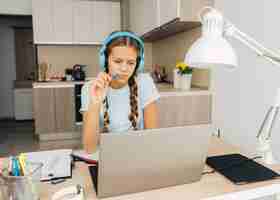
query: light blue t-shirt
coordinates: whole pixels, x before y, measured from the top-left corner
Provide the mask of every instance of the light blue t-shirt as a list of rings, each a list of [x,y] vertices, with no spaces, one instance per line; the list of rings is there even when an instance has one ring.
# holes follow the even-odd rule
[[[132,125],[128,118],[131,111],[130,104],[130,100],[129,96],[130,96],[129,86],[127,85],[119,89],[114,89],[110,87],[109,88],[107,93],[107,97],[109,106],[109,121],[110,119],[109,128],[109,132],[124,132],[132,129]],[[153,102],[158,100],[160,96],[158,91],[150,75],[146,73],[139,73],[136,79],[136,82],[138,86],[138,111],[139,115],[138,120],[138,129],[144,129],[144,114],[143,116],[145,106]],[[82,103],[80,111],[82,112],[88,110],[90,99],[90,88],[91,82],[88,82],[83,86],[81,94],[81,99]],[[102,130],[104,121],[104,113],[102,108],[101,110],[99,119],[100,126],[100,130]]]

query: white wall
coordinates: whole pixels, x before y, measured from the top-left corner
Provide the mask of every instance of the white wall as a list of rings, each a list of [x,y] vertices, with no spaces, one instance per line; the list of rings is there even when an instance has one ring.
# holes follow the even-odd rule
[[[14,34],[14,29],[10,26],[27,26],[31,27],[31,18],[21,17],[0,17],[0,118],[13,118],[14,114],[13,103],[13,82],[16,78],[16,68],[15,51]]]
[[[33,0],[0,0],[0,14],[15,15],[30,15],[32,14],[31,1]]]
[[[239,58],[239,67],[233,71],[228,71],[224,69],[216,70],[211,72],[212,87],[215,92],[214,100],[213,117],[214,124],[222,129],[222,135],[227,141],[236,145],[240,145],[245,151],[254,152],[256,147],[256,135],[266,111],[273,102],[277,88],[280,87],[280,67],[275,66],[256,56],[252,51],[248,49],[242,44],[235,40],[230,40],[236,50]],[[280,17],[278,10],[280,6],[280,1],[275,0],[271,1],[259,0],[260,1],[250,0],[236,0],[232,1],[216,0],[215,3],[217,8],[224,13],[225,16],[241,30],[259,41],[267,47],[275,50],[279,49],[279,43],[280,27],[277,22]],[[273,132],[273,149],[277,157],[280,158],[280,121],[279,119]]]

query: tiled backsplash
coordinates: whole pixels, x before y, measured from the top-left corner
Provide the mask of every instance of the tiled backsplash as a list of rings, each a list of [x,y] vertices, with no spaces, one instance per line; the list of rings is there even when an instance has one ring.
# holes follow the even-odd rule
[[[64,73],[65,68],[71,68],[75,64],[82,64],[87,65],[86,72],[87,77],[95,77],[99,70],[99,59],[98,54],[100,46],[94,45],[85,45],[81,46],[67,45],[62,46],[38,46],[38,63],[46,62],[52,66],[51,73]],[[176,62],[183,61],[186,52],[192,43],[200,36],[201,31],[200,27],[192,30],[174,35],[174,36],[152,43],[145,43],[145,71],[150,72],[152,65],[158,64],[165,67],[170,78],[172,81],[173,72]],[[209,74],[208,70],[194,70],[193,75],[192,81],[192,85],[201,87],[208,88],[209,84]]]
[[[98,54],[100,47],[96,45],[80,46],[68,46],[38,46],[38,63],[46,62],[51,65],[51,73],[64,73],[65,68],[71,68],[75,64],[82,64],[87,65],[86,70],[87,77],[95,77],[99,70],[99,59]],[[145,46],[145,68],[149,71],[152,64],[152,45],[148,43]]]
[[[51,73],[64,73],[65,68],[72,68],[74,64],[83,64],[87,65],[86,71],[88,75],[89,76],[93,76],[97,74],[98,70],[98,51],[100,47],[98,46],[39,46],[38,49],[38,63],[46,62],[51,65]]]

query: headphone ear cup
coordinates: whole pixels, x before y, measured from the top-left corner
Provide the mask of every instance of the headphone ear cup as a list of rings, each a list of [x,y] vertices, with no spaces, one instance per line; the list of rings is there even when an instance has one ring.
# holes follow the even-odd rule
[[[105,53],[104,58],[104,70],[107,74],[109,72],[108,59],[108,57]]]
[[[139,69],[142,73],[144,69],[144,60],[142,59],[140,59],[139,68]]]
[[[142,72],[144,71],[144,59],[140,56],[138,57],[137,58],[137,71],[141,73]]]
[[[105,64],[106,60],[104,52],[102,53],[100,53],[99,60],[100,66],[103,72],[104,70],[105,72],[105,68],[106,62]]]

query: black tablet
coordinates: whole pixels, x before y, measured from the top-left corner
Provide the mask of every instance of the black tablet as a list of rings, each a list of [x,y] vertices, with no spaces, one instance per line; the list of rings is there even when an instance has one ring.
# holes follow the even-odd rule
[[[220,173],[227,178],[232,182],[237,185],[249,183],[274,179],[280,177],[280,175],[272,170],[256,162],[252,159],[250,159],[240,154],[227,154],[229,155],[224,155],[208,157],[206,161],[206,163],[216,171]]]

